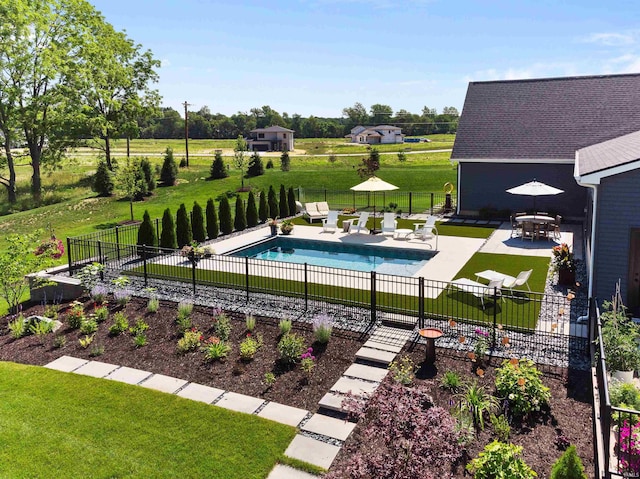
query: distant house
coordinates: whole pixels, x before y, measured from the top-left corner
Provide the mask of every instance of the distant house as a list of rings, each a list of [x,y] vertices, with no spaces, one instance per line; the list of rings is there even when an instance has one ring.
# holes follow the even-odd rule
[[[610,298],[617,281],[621,279],[621,292],[626,305],[636,315],[640,315],[640,172],[640,74],[616,75],[470,83],[468,89],[452,154],[452,161],[458,161],[458,213],[474,215],[483,207],[520,211],[531,210],[531,198],[507,194],[506,189],[536,179],[565,191],[561,196],[537,197],[537,209],[560,214],[566,219],[584,219],[585,249],[589,278],[589,295],[602,301]]]
[[[250,151],[292,151],[294,148],[294,131],[280,126],[271,126],[267,128],[259,128],[250,131],[250,137],[247,141],[247,146]]]
[[[401,128],[389,125],[369,126],[362,126],[358,125],[351,130],[351,133],[344,137],[347,138],[353,143],[366,144],[384,144],[403,143],[404,137]]]

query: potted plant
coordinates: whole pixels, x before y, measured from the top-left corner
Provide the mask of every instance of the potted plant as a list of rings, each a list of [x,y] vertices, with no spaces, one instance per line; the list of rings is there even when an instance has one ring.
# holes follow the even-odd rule
[[[640,338],[640,326],[627,316],[625,307],[618,296],[611,302],[604,301],[603,306],[604,311],[601,315],[603,347],[607,366],[613,377],[624,382],[631,382],[633,378],[633,372],[640,368],[640,350],[638,342]]]
[[[565,285],[570,285],[575,283],[575,265],[574,256],[568,245],[566,243],[562,243],[561,245],[553,247],[553,256],[554,270],[558,272],[558,284]]]
[[[294,227],[293,221],[289,220],[284,220],[280,225],[280,229],[283,235],[289,235],[292,231]]]
[[[277,217],[273,218],[269,218],[267,222],[270,227],[271,232],[271,236],[275,236],[277,235],[278,223]]]

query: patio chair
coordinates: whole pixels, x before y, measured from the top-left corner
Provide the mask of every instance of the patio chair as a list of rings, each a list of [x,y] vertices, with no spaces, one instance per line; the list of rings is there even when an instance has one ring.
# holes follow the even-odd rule
[[[395,233],[397,226],[397,221],[395,218],[395,213],[391,212],[386,212],[381,223],[381,228],[382,234],[387,233]]]
[[[511,238],[516,237],[522,236],[522,223],[517,222],[514,215],[511,215],[510,218],[512,232],[511,230]]]
[[[317,207],[317,203],[305,203],[305,210],[304,217],[308,218],[309,222],[312,223],[316,219],[322,220],[328,216],[319,212]]]
[[[427,218],[426,223],[422,224],[414,224],[414,231],[413,233],[414,237],[422,239],[424,241],[435,237],[436,241],[435,249],[437,250],[438,238],[438,231],[435,225],[437,220],[436,216],[431,215]]]
[[[529,213],[525,212],[519,212],[515,213],[515,215],[516,217],[521,216],[525,216]]]
[[[323,219],[323,232],[327,232],[331,230],[336,231],[338,219],[338,212],[336,211],[329,211],[327,217],[328,218]]]
[[[353,224],[352,225],[348,233],[369,233],[369,231],[366,227],[367,222],[369,217],[369,212],[361,212],[359,217],[357,223]]]
[[[561,224],[562,216],[558,215],[556,215],[554,223],[550,225],[553,229],[553,238],[558,240],[561,239],[561,235],[560,228]]]
[[[487,297],[493,297],[494,291],[497,291],[497,296],[500,296],[504,302],[505,301],[501,294],[501,290],[503,281],[499,279],[490,281],[488,285],[466,278],[462,278],[454,280],[449,284],[451,286],[464,292],[471,294],[481,300],[482,309],[485,309],[484,298]]]
[[[547,212],[537,211],[535,214],[539,216],[547,216],[550,214]]]
[[[324,202],[317,202],[316,205],[319,214],[325,215],[325,217],[329,215],[330,210],[327,201],[322,201]]]

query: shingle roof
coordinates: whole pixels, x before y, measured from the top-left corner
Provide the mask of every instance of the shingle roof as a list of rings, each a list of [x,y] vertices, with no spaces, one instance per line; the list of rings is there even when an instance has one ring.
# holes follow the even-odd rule
[[[611,168],[640,160],[640,130],[617,138],[600,143],[578,150],[576,155],[577,161],[577,166],[576,173],[580,176],[602,171]]]
[[[252,134],[254,132],[294,132],[294,130],[292,130],[276,125],[275,126],[271,126],[266,128],[260,128],[252,130],[251,129]]]
[[[470,82],[468,89],[452,154],[452,159],[573,159],[577,149],[640,130],[640,74],[595,76],[488,82]]]

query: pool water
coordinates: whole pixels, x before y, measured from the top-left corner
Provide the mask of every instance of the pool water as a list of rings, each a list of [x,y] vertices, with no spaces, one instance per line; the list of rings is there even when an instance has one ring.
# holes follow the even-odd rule
[[[347,244],[308,240],[278,236],[229,253],[232,256],[249,257],[258,259],[302,264],[305,263],[313,265],[369,272],[374,270],[378,273],[391,274],[405,276],[412,276],[425,265],[434,253],[430,251],[413,250],[396,248],[387,248],[375,246]]]

